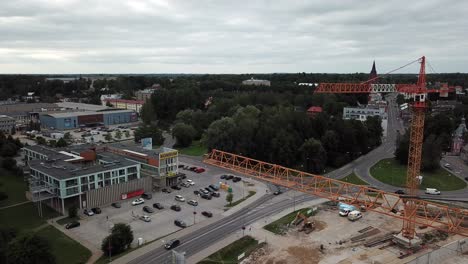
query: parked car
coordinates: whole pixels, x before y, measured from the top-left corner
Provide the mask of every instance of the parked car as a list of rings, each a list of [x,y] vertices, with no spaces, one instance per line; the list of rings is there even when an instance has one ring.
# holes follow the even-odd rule
[[[90,216],[94,215],[94,212],[91,210],[85,209],[83,212],[85,215]]]
[[[183,169],[185,170],[189,170],[191,168],[188,166],[184,166]]]
[[[189,205],[196,206],[198,205],[198,202],[194,200],[190,200],[187,202]]]
[[[80,223],[77,221],[72,221],[74,222],[67,223],[65,226],[66,229],[70,229],[80,226]]]
[[[213,214],[211,212],[207,211],[203,211],[201,214],[206,217],[210,217],[208,218],[212,217]]]
[[[189,179],[187,179],[186,182],[192,186],[196,184],[195,183],[193,180]]]
[[[208,193],[212,193],[214,191],[210,189],[211,188],[206,187],[205,189]]]
[[[434,188],[426,188],[425,193],[427,194],[436,195],[440,195],[441,193],[440,191]]]
[[[202,194],[201,197],[202,198],[209,200],[213,199],[212,198],[210,194]]]
[[[195,190],[194,193],[196,195],[200,195],[200,192],[197,190]]]
[[[144,212],[149,213],[154,213],[154,210],[150,207],[148,206],[144,206],[143,209]]]
[[[180,185],[186,188],[189,188],[190,186],[190,184],[185,182]]]
[[[237,176],[233,178],[232,181],[234,182],[238,182],[242,180],[242,178]]]
[[[190,167],[189,169],[190,171],[194,171],[198,168],[196,167]]]
[[[181,187],[177,185],[173,185],[175,186],[171,186],[172,189],[177,190],[181,190]]]
[[[180,179],[186,179],[187,178],[186,174],[182,173],[180,173],[179,176]]]
[[[164,247],[168,250],[172,249],[180,245],[180,241],[178,240],[171,240],[165,244]]]
[[[226,179],[228,175],[223,174],[223,175],[220,176],[220,179]]]
[[[165,193],[171,193],[171,190],[166,188],[163,188],[161,191]]]
[[[449,163],[445,163],[444,166],[446,168],[450,170],[451,169],[451,165]]]
[[[274,195],[278,195],[282,193],[282,192],[279,188],[274,192],[273,193]]]
[[[180,220],[178,220],[178,219],[174,221],[174,224],[179,227],[184,228],[188,227],[187,226],[187,225],[184,221]]]
[[[217,191],[220,189],[218,187],[212,184],[208,186],[210,187],[209,188],[213,190],[213,191]]]
[[[205,169],[204,168],[198,168],[193,171],[197,173],[201,173],[205,172]]]
[[[211,194],[213,197],[218,197],[216,198],[220,197],[220,193],[218,192],[214,192]]]
[[[121,204],[119,202],[116,202],[111,204],[114,208],[121,208]]]
[[[162,204],[158,203],[154,203],[153,206],[155,208],[160,209],[158,210],[164,209],[164,206]]]
[[[234,176],[232,175],[227,175],[226,180],[230,180],[234,178]]]
[[[208,194],[209,192],[204,189],[199,189],[200,193],[203,194]]]
[[[139,198],[137,199],[133,201],[132,200],[132,205],[135,206],[136,205],[143,204],[144,203],[144,199],[143,198]]]
[[[147,200],[148,200],[152,199],[152,194],[148,192],[146,192],[142,194],[141,197],[142,198],[146,199]]]
[[[101,212],[102,212],[100,208],[96,207],[94,208],[92,208],[91,211],[95,214],[101,214]]]
[[[151,218],[150,217],[146,215],[142,215],[141,217],[140,215],[140,219],[146,222],[151,222]]]
[[[175,198],[175,200],[181,202],[185,202],[185,198],[180,195],[176,195]]]
[[[175,211],[181,211],[181,207],[177,205],[173,205],[169,208]]]
[[[179,164],[178,167],[179,168],[183,168],[185,166],[183,164]]]
[[[396,192],[395,190],[395,194],[405,194],[405,191],[401,190],[397,190]]]

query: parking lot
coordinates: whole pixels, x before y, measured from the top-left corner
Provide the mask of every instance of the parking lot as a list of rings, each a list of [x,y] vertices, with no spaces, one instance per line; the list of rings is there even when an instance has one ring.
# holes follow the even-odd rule
[[[181,229],[174,224],[175,219],[183,220],[189,226],[208,219],[200,213],[204,210],[213,213],[213,217],[222,214],[225,210],[227,191],[219,189],[220,197],[218,198],[214,197],[210,200],[203,199],[193,193],[194,191],[207,187],[211,184],[219,185],[221,181],[226,183],[232,188],[232,192],[234,196],[234,201],[241,199],[248,194],[249,190],[255,190],[259,186],[244,183],[245,181],[236,182],[220,180],[220,176],[224,173],[218,168],[212,167],[204,164],[205,172],[200,173],[179,169],[188,176],[184,181],[190,179],[195,182],[195,186],[184,187],[180,190],[175,190],[171,189],[171,193],[163,193],[161,192],[153,193],[153,197],[149,200],[145,200],[144,204],[133,206],[130,203],[138,197],[121,202],[121,208],[108,207],[102,208],[102,213],[97,215],[90,216],[86,216],[81,213],[81,226],[70,230],[72,232],[93,244],[99,247],[104,237],[107,236],[112,225],[116,223],[126,223],[130,225],[134,233],[135,241],[140,237],[146,242],[156,239],[177,231]],[[144,206],[149,206],[154,209],[154,213],[146,213],[142,210]],[[138,217],[142,215],[147,215],[151,218],[151,222],[145,222]],[[161,211],[153,207],[153,203],[160,203],[165,207]],[[181,211],[177,212],[170,209],[170,205],[180,205]],[[191,166],[201,166],[200,162],[194,161],[192,164],[184,162],[180,164]],[[180,195],[185,198],[185,202],[180,202],[175,200],[175,195]],[[192,199],[198,201],[198,206],[192,206],[186,203]]]

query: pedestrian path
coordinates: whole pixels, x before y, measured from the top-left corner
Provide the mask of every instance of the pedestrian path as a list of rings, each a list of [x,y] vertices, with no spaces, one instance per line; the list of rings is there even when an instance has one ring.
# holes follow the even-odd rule
[[[24,202],[18,203],[11,205],[3,207],[0,207],[0,211],[1,210],[9,208],[14,207],[25,204],[32,202],[30,201],[26,201]]]

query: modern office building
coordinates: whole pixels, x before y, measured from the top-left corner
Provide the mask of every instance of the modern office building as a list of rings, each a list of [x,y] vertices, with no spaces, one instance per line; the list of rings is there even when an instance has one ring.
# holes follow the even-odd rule
[[[138,121],[137,112],[130,110],[110,110],[108,111],[96,111],[74,112],[52,113],[39,115],[41,126],[44,128],[61,130],[74,129],[82,127],[86,127],[105,126],[112,125],[129,123]]]
[[[0,115],[0,131],[4,133],[5,134],[9,134],[13,132],[11,131],[14,131],[16,123],[15,119],[11,117],[4,115]]]
[[[162,187],[177,184],[178,174],[178,152],[172,149],[164,148],[154,151],[134,147],[131,151],[128,146],[120,147],[108,145],[102,146],[82,145],[57,149],[37,145],[24,147],[25,163],[29,166],[30,176],[30,184],[29,195],[33,201],[45,201],[62,213],[66,213],[66,208],[73,205],[79,206],[79,208],[90,208],[108,204],[121,200],[128,199],[146,192],[155,191]]]

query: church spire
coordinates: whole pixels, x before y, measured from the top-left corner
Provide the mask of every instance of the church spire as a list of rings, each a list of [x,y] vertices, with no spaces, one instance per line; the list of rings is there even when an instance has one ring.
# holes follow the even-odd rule
[[[371,79],[373,79],[377,77],[377,73],[375,64],[375,60],[374,59],[373,64],[369,77],[369,81]],[[377,81],[378,80],[374,80],[369,83],[376,83]]]

